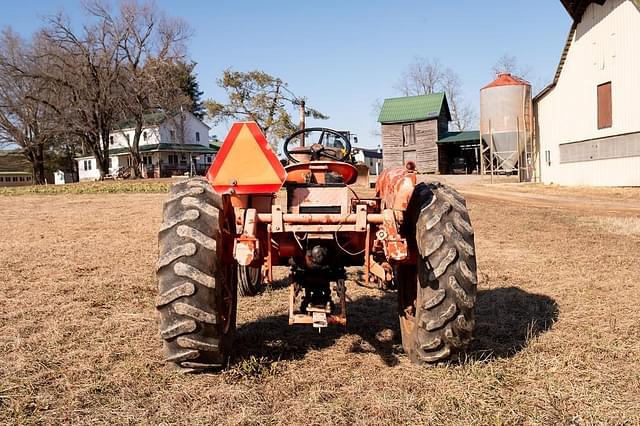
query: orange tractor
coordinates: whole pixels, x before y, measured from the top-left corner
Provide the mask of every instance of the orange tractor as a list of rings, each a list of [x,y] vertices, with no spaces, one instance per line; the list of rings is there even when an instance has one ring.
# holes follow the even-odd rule
[[[232,354],[238,294],[251,295],[273,280],[273,266],[290,267],[290,283],[288,295],[289,324],[322,328],[335,324],[346,327],[348,310],[345,266],[363,266],[365,283],[387,289],[397,289],[398,311],[403,349],[415,364],[434,363],[454,359],[472,338],[477,279],[473,231],[463,197],[450,187],[436,183],[418,183],[414,164],[408,163],[405,167],[385,170],[379,177],[373,193],[366,184],[357,186],[358,168],[352,164],[350,140],[343,133],[324,128],[310,128],[295,133],[286,140],[283,149],[289,165],[283,167],[255,122],[241,122],[233,125],[206,178],[194,178],[174,185],[164,207],[164,220],[160,231],[158,267],[160,330],[167,362],[189,372],[225,366]]]

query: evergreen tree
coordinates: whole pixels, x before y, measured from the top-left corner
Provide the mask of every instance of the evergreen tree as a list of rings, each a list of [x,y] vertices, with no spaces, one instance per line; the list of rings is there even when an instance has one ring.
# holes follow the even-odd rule
[[[180,85],[183,92],[192,100],[188,110],[200,119],[203,119],[206,111],[202,99],[203,92],[200,90],[196,75],[194,72],[197,62],[184,63],[186,62],[179,62],[178,64],[181,75]]]

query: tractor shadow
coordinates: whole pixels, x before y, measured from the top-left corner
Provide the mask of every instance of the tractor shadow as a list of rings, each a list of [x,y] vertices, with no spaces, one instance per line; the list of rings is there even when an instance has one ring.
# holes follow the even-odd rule
[[[319,332],[310,326],[289,326],[287,314],[264,317],[252,322],[240,325],[236,332],[234,364],[255,356],[270,362],[303,359],[309,351],[320,350],[332,347],[345,335],[356,335],[347,351],[351,353],[377,353],[386,365],[392,367],[399,364],[403,354],[397,312],[396,292],[380,293],[379,297],[363,296],[348,304],[348,324],[346,328],[331,326]],[[476,306],[476,318],[475,339],[458,363],[492,360],[511,357],[523,350],[532,339],[549,330],[558,319],[559,311],[556,302],[548,296],[529,293],[516,287],[508,287],[479,291]]]

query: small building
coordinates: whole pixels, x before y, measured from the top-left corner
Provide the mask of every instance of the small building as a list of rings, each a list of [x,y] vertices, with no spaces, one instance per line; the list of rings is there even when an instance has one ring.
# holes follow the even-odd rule
[[[536,140],[540,155],[535,165],[541,181],[547,184],[610,186],[640,186],[640,115],[637,110],[640,97],[640,2],[633,0],[561,0],[573,21],[553,82],[534,98],[534,109],[536,120]]]
[[[358,147],[353,149],[354,153],[354,159],[358,162],[364,163],[369,169],[369,174],[377,176],[382,172],[383,168],[383,157],[381,148],[374,149],[362,148]]]
[[[19,186],[33,185],[34,183],[31,164],[20,154],[12,151],[0,152],[0,187]]]
[[[439,160],[437,142],[448,130],[448,124],[451,118],[447,101],[444,93],[435,93],[433,94],[385,99],[378,120],[381,124],[382,132],[383,160],[384,168],[400,167],[411,161],[415,162],[417,171],[421,173],[439,173]]]
[[[385,99],[378,120],[382,126],[383,164],[385,168],[404,166],[409,161],[415,162],[418,173],[440,174],[461,173],[464,169],[466,173],[471,173],[478,170],[480,158],[480,137],[478,131],[449,132],[448,128],[451,117],[445,93],[433,93],[435,94]]]
[[[439,159],[439,168],[441,174],[480,174],[480,131],[463,131],[461,132],[448,132],[441,136],[437,142]]]
[[[168,177],[193,172],[197,174],[204,174],[212,162],[217,150],[209,145],[209,126],[188,111],[171,120],[164,112],[146,115],[139,146],[143,167],[142,174],[146,177]],[[119,172],[126,169],[132,165],[129,147],[133,140],[135,130],[130,123],[121,123],[118,130],[114,130],[109,137],[109,170],[111,175],[117,176]],[[98,179],[100,175],[96,160],[93,155],[86,155],[75,158],[78,163],[79,177],[81,181]]]
[[[62,171],[64,170],[58,170],[54,172],[53,173],[53,181],[55,185],[61,185],[75,182],[73,173]]]

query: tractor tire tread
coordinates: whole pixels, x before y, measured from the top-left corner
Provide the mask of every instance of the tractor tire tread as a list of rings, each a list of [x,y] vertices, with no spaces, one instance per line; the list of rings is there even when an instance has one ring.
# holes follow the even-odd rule
[[[429,195],[430,199],[420,203],[422,207],[418,215],[415,227],[416,233],[416,242],[419,253],[415,317],[412,341],[405,345],[410,347],[409,357],[417,364],[431,364],[455,359],[471,340],[474,324],[474,311],[477,289],[477,279],[474,238],[473,230],[464,198],[458,192],[447,186],[439,183],[418,184],[419,196]]]
[[[194,372],[226,364],[228,360],[230,343],[234,333],[223,327],[220,309],[221,291],[224,268],[216,251],[222,234],[219,207],[223,206],[220,196],[211,191],[206,180],[195,178],[172,185],[163,209],[163,221],[159,233],[159,254],[157,266],[158,290],[156,305],[160,319],[159,325],[166,361],[182,372]],[[235,306],[231,321],[235,330]]]

